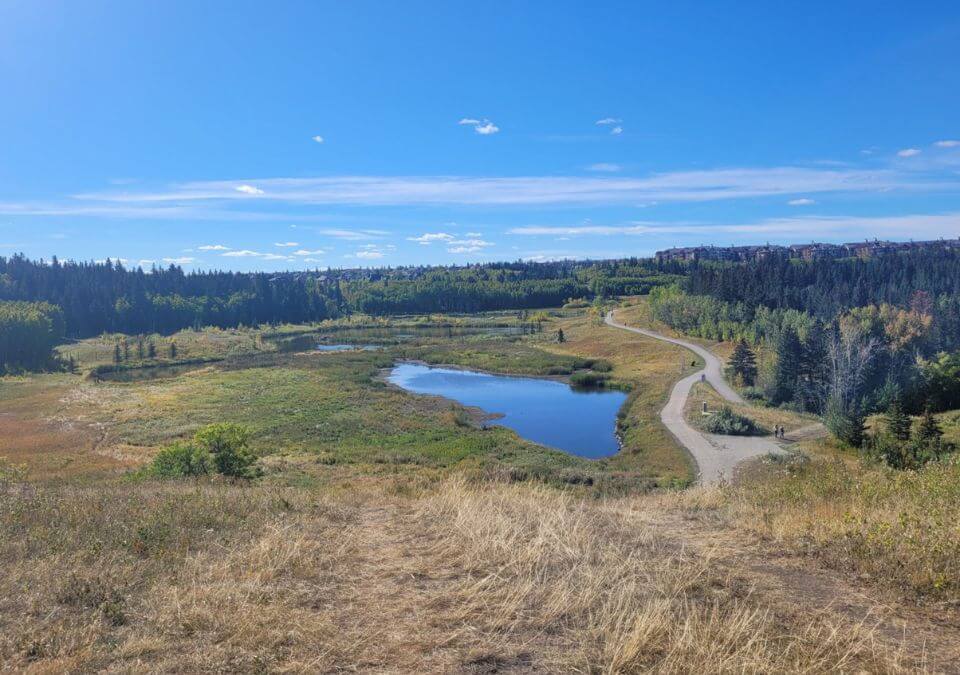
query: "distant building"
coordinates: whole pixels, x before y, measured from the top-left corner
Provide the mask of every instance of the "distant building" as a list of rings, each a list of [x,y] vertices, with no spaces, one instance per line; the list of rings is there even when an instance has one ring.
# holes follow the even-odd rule
[[[895,242],[875,239],[861,242],[851,242],[840,245],[818,242],[785,246],[765,244],[761,245],[721,247],[715,246],[682,247],[672,248],[655,252],[655,258],[659,261],[692,261],[696,260],[731,261],[758,261],[777,255],[806,260],[848,257],[868,258],[908,250],[931,248],[960,249],[960,238],[923,241]]]

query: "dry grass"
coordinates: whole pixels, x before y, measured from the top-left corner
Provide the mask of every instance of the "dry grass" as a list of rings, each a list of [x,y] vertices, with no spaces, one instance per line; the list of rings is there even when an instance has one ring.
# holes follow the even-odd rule
[[[721,515],[727,524],[752,531],[797,551],[814,555],[832,568],[855,571],[862,578],[881,585],[910,600],[922,600],[956,606],[960,601],[960,462],[955,459],[914,471],[902,472],[838,458],[826,459],[822,458],[799,464],[773,464],[768,471],[752,473],[738,484],[713,493],[708,504],[696,503],[703,499],[701,492],[679,497],[691,505]]]
[[[520,485],[469,484],[455,479],[423,492],[400,498],[393,483],[373,484],[332,497],[296,489],[189,483],[120,485],[93,490],[5,483],[0,508],[0,659],[11,669],[47,672],[71,670],[170,671],[292,671],[489,672],[497,671],[602,672],[774,672],[899,671],[906,666],[897,650],[879,643],[865,626],[827,614],[796,616],[764,601],[744,578],[715,565],[711,555],[688,548],[673,533],[651,526],[645,516],[656,504],[642,500],[585,501],[557,491]]]

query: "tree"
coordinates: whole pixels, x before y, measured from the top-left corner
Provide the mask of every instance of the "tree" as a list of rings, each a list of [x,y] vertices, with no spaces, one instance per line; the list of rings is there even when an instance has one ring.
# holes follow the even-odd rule
[[[139,361],[143,361],[145,357],[145,344],[142,336],[139,336],[137,340],[137,355]]]
[[[121,348],[119,342],[115,342],[113,357],[114,364],[119,364],[123,361],[123,356]]]
[[[861,447],[865,439],[865,417],[859,403],[847,404],[836,398],[831,397],[827,403],[824,419],[824,423],[833,435],[844,443],[855,448]]]
[[[172,360],[177,358],[178,350],[175,342],[171,341],[168,348],[169,354],[169,358]]]
[[[728,365],[728,374],[733,378],[738,378],[744,386],[753,386],[755,382],[757,374],[757,370],[756,359],[754,354],[742,337],[737,343],[734,351],[730,358]]]
[[[895,397],[891,402],[884,416],[887,429],[894,438],[900,441],[906,441],[910,439],[911,433],[911,419],[903,409],[899,397]]]
[[[561,327],[557,332],[557,342],[560,343],[564,343],[565,341],[565,337],[564,332]]]
[[[157,355],[156,344],[151,340],[148,344],[147,350],[148,358],[151,359],[155,359]]]
[[[943,432],[929,407],[924,412],[919,423],[916,434],[917,439],[921,441],[933,441],[938,440],[943,436]]]
[[[776,348],[777,361],[770,393],[771,402],[778,405],[793,400],[801,368],[802,346],[796,331],[792,327],[788,326],[781,331]]]

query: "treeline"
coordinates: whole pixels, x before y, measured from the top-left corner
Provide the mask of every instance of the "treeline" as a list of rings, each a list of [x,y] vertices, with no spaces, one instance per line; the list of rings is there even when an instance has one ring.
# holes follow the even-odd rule
[[[63,340],[65,332],[65,322],[60,308],[47,303],[11,302],[0,301],[0,374],[50,369],[58,366],[52,349]]]
[[[728,303],[741,303],[750,308],[764,306],[773,309],[791,309],[806,312],[827,321],[850,308],[885,304],[907,308],[921,290],[929,298],[936,299],[938,307],[933,308],[960,318],[960,250],[931,248],[861,259],[826,259],[806,261],[777,256],[750,263],[725,263],[707,262],[690,264],[683,288],[691,295],[707,295]]]
[[[512,309],[530,309],[561,305],[570,298],[644,293],[656,285],[678,280],[679,265],[634,259],[601,262],[503,263],[457,267],[409,267],[362,270],[335,270],[289,273],[185,272],[176,265],[150,271],[128,269],[118,263],[63,263],[55,258],[49,263],[16,256],[0,259],[0,299],[48,303],[62,307],[67,336],[82,338],[107,332],[168,334],[187,327],[253,325],[318,321],[357,312],[375,315],[404,313],[469,312]]]

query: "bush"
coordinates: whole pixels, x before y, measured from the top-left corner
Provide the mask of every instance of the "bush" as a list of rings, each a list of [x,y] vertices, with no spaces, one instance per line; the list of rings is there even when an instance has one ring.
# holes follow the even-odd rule
[[[765,432],[752,420],[734,412],[728,407],[724,406],[722,409],[708,417],[703,427],[709,433],[746,436],[757,435]]]
[[[606,386],[609,376],[601,373],[589,372],[578,372],[570,376],[570,382],[574,387],[587,388],[601,388]]]
[[[246,428],[239,425],[227,423],[220,423],[206,426],[198,430],[190,443],[176,443],[160,451],[151,464],[147,473],[157,477],[171,478],[208,475],[214,473],[241,478],[250,478],[255,475],[254,464],[256,457],[248,448],[249,432]]]
[[[212,457],[209,452],[192,444],[176,443],[161,450],[155,457],[150,467],[150,474],[157,477],[168,478],[175,478],[207,475],[215,471],[215,465]]]

